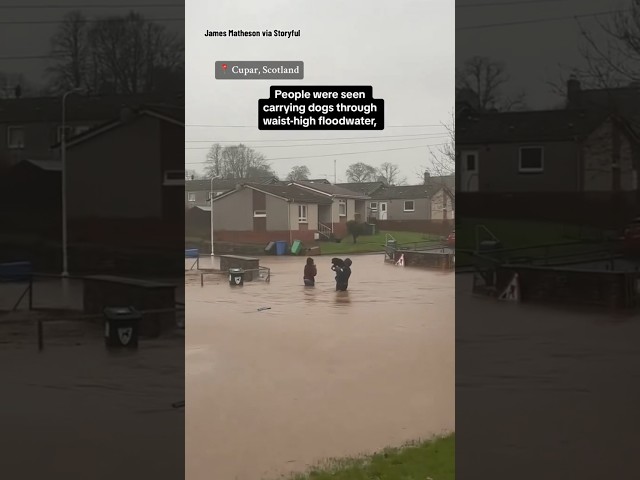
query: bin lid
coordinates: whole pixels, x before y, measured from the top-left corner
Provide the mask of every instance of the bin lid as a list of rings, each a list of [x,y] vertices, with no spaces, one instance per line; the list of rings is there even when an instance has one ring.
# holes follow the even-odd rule
[[[240,268],[230,268],[229,271],[230,274],[244,273],[244,270]]]
[[[104,310],[104,314],[107,318],[112,319],[120,319],[124,320],[135,319],[141,319],[141,314],[133,307],[106,307]]]

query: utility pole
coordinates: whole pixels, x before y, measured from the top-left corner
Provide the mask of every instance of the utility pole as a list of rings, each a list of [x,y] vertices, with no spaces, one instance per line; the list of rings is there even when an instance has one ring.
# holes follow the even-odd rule
[[[337,184],[337,180],[336,167],[336,162],[337,162],[335,158],[334,160],[334,185]]]

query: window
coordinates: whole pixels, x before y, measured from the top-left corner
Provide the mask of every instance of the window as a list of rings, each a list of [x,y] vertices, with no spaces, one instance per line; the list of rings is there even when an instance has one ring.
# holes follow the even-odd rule
[[[543,156],[543,147],[520,147],[519,164],[519,171],[523,173],[538,173],[543,172],[544,167]]]
[[[406,200],[408,201],[404,201],[404,211],[407,212],[411,212],[415,211],[415,207],[414,202],[413,200]]]
[[[377,202],[371,202],[370,205],[370,209],[373,211],[377,211],[378,207],[378,206]]]
[[[347,208],[346,201],[344,200],[339,200],[339,216],[346,216],[347,214]]]
[[[263,218],[267,216],[266,214],[266,210],[255,210],[254,213],[254,217],[259,218]]]
[[[17,148],[24,148],[25,133],[23,127],[14,127],[12,126],[7,128],[7,144],[8,148],[16,149]]]
[[[164,172],[164,186],[181,186],[185,185],[185,170],[169,170]]]
[[[466,171],[469,172],[475,172],[477,167],[476,164],[476,157],[475,153],[470,153],[465,156],[466,160]]]
[[[194,192],[188,192],[188,201],[191,202],[195,202],[196,200],[196,193]]]
[[[301,223],[307,223],[307,205],[299,205],[298,208],[298,222]]]

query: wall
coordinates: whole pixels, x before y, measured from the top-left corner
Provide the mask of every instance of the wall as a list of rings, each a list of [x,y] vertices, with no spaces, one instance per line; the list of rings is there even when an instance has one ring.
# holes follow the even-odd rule
[[[620,181],[619,188],[625,192],[637,188],[637,180],[631,144],[627,136],[621,132],[620,127],[616,127],[610,118],[591,134],[585,143],[582,152],[584,169],[583,176],[583,191],[613,191],[614,179],[612,161],[617,154],[620,167]]]
[[[574,193],[537,193],[496,194],[484,193],[457,193],[456,198],[457,219],[464,218],[493,218],[563,222],[578,225],[588,225],[594,227],[620,229],[638,214],[638,192],[624,192],[618,195],[608,192]]]
[[[567,141],[565,142],[494,144],[492,145],[458,145],[456,151],[456,170],[460,172],[459,155],[461,151],[478,151],[478,164],[479,192],[524,192],[528,191],[549,192],[578,191],[579,169],[578,148],[575,142]],[[519,148],[526,146],[544,146],[544,173],[519,173]],[[456,192],[461,191],[459,183],[459,175],[456,175]]]
[[[307,221],[306,228],[299,228],[302,226],[299,223],[298,209],[299,203],[292,203],[290,213],[291,211],[291,230],[318,230],[318,204],[303,204],[307,206]]]
[[[335,205],[331,204],[332,205],[318,205],[318,221],[328,226],[331,226],[333,210]]]
[[[422,233],[440,236],[447,236],[453,230],[455,225],[453,220],[444,221],[442,220],[410,220],[402,221],[386,220],[386,221],[376,219],[374,223],[377,225],[379,231],[398,231]]]
[[[453,204],[451,198],[448,194],[445,194],[444,190],[439,190],[431,199],[431,209],[430,218],[434,220],[453,219],[455,216],[453,209]]]
[[[289,218],[289,204],[284,200],[270,195],[266,195],[266,209],[267,211],[266,226],[267,231],[282,231],[290,229]],[[292,223],[290,228],[294,229],[294,224]],[[291,214],[293,217],[293,208],[291,208]],[[295,225],[297,226],[297,212],[296,215],[296,221]]]
[[[214,230],[237,231],[242,231],[253,230],[253,190],[245,188],[221,198],[213,202],[213,218]]]
[[[411,199],[400,199],[386,200],[388,208],[387,220],[426,220],[430,218],[431,210],[431,203],[429,199],[423,198],[413,199],[414,203],[414,212],[404,212],[404,202]],[[378,206],[378,215],[380,210]]]
[[[67,152],[68,182],[68,218],[161,218],[163,213],[161,194],[163,179],[159,134],[159,120],[145,116],[136,118],[129,124],[116,128],[70,148]]]
[[[560,303],[564,305],[585,305],[618,309],[635,307],[637,300],[637,294],[628,286],[635,284],[640,275],[629,273],[602,271],[578,271],[564,270],[560,268],[551,268],[520,266],[498,268],[497,276],[498,291],[502,293],[512,279],[514,274],[518,273],[520,284],[521,301],[525,302],[548,303]]]
[[[314,230],[289,232],[288,230],[278,231],[255,232],[251,230],[249,231],[214,231],[214,237],[215,241],[242,244],[254,244],[266,246],[270,241],[285,241],[289,243],[293,240],[299,240],[306,244],[314,242]]]

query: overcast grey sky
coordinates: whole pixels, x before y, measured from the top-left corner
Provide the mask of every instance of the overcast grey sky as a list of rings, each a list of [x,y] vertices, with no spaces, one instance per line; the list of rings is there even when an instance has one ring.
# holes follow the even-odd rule
[[[417,182],[417,174],[428,161],[428,146],[446,141],[442,124],[450,117],[454,104],[454,2],[450,0],[370,0],[307,2],[292,0],[186,0],[186,168],[201,171],[210,145],[217,142],[227,145],[242,142],[265,154],[278,174],[284,177],[294,165],[308,165],[313,177],[333,179],[333,164],[336,159],[338,181],[345,180],[345,171],[350,163],[365,162],[377,167],[384,162],[397,163],[410,184]],[[279,81],[215,81],[213,64],[217,60],[301,60],[305,62],[305,80],[282,82],[305,85],[372,85],[374,97],[385,99],[385,131],[300,131],[260,132],[257,127],[257,101],[269,96],[269,87]],[[207,30],[260,29],[301,30],[301,38],[263,37],[206,38],[203,33]],[[364,143],[335,145],[351,141],[338,138],[377,137],[355,140]],[[391,149],[402,149],[384,152],[351,154],[346,153]],[[300,139],[316,139],[308,142],[291,142]],[[316,155],[331,155],[319,158],[302,158]],[[421,135],[421,137],[398,137],[398,135]],[[218,127],[197,127],[191,125],[214,125]]]
[[[628,7],[631,0],[518,0],[458,0],[456,11],[456,65],[462,64],[464,60],[476,55],[487,56],[506,64],[511,80],[509,88],[511,92],[524,89],[527,96],[527,103],[531,108],[540,109],[555,107],[561,101],[560,97],[551,92],[546,82],[558,80],[561,66],[568,68],[583,65],[579,47],[582,42],[577,20],[572,17],[609,11]],[[583,26],[595,32],[601,32],[596,21],[607,21],[607,16],[583,17],[579,19]],[[486,5],[507,1],[507,5]],[[463,29],[476,26],[488,26],[487,28]],[[483,5],[471,8],[464,5]],[[510,22],[511,25],[496,25]]]
[[[123,15],[133,10],[173,31],[180,35],[184,33],[184,0],[119,0],[112,2],[101,0],[0,0],[0,72],[12,74],[24,74],[29,82],[39,87],[43,86],[46,80],[46,68],[52,63],[44,57],[50,54],[50,39],[54,35],[66,13],[73,10],[81,10],[88,19],[110,15]],[[111,3],[116,4],[118,8],[93,8]],[[173,6],[158,7],[158,4]],[[35,5],[39,8],[28,8]]]

